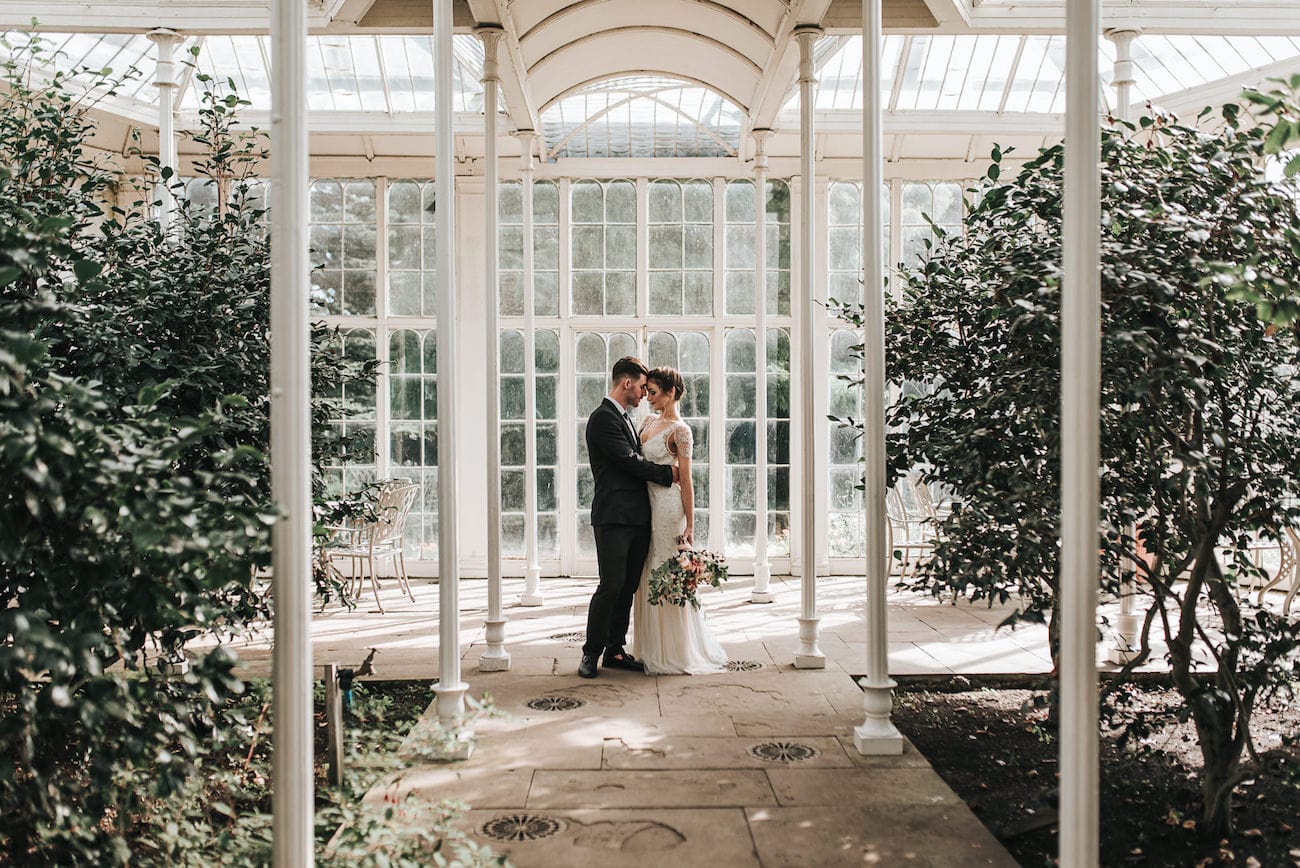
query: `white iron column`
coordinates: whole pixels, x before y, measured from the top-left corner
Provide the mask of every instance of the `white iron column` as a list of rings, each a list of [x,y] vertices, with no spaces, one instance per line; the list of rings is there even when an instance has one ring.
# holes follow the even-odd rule
[[[768,176],[767,141],[773,133],[770,129],[752,131],[755,148],[754,160],[756,201],[755,228],[756,362],[756,464],[755,471],[756,525],[754,545],[754,586],[751,593],[750,603],[774,603],[774,596],[769,589],[771,568],[768,557],[768,478],[767,317],[766,189]]]
[[[886,545],[886,453],[884,312],[883,211],[880,194],[883,184],[883,144],[881,103],[879,98],[881,81],[882,0],[863,0],[863,241],[864,285],[863,339],[863,448],[865,460],[865,509],[867,677],[861,684],[864,691],[864,722],[854,730],[854,744],[860,754],[902,754],[903,738],[891,721],[893,680],[889,677],[886,594],[889,575]]]
[[[500,390],[498,336],[499,287],[498,282],[498,215],[497,104],[499,73],[497,55],[503,29],[498,26],[485,26],[475,30],[484,45],[484,68],[482,80],[484,92],[485,202],[484,206],[485,222],[484,230],[486,307],[485,328],[487,396],[487,451],[488,617],[485,624],[487,646],[480,659],[479,669],[486,672],[503,671],[510,669],[511,658],[504,645],[506,623],[502,611],[500,451]]]
[[[310,868],[314,863],[313,736],[313,679],[311,667],[312,509],[311,479],[309,326],[308,145],[306,114],[306,6],[295,0],[273,0],[271,7],[272,71],[271,158],[271,469],[272,498],[283,514],[272,530],[273,614],[273,864],[278,868]],[[170,89],[159,94],[164,105],[170,107]]]
[[[456,378],[458,333],[455,269],[455,195],[453,149],[453,37],[450,2],[433,0],[435,112],[436,292],[438,392],[438,438],[439,664],[439,683],[435,687],[439,720],[445,727],[456,728],[464,713],[466,685],[461,680],[459,638],[458,477],[457,473],[458,447],[455,424],[459,386]],[[461,756],[468,756],[468,741],[462,743]]]
[[[1131,90],[1135,82],[1131,48],[1139,33],[1133,30],[1110,30],[1105,33],[1115,46],[1115,60],[1113,68],[1113,86],[1115,90],[1115,109],[1112,113],[1115,118],[1122,121],[1130,121],[1132,117]],[[1120,612],[1117,618],[1115,641],[1109,650],[1108,659],[1113,663],[1122,665],[1131,661],[1137,655],[1140,619],[1136,611],[1135,583],[1132,578],[1122,582],[1120,590]],[[1129,527],[1130,535],[1134,535],[1134,528]]]
[[[533,607],[543,605],[544,601],[540,586],[537,531],[536,438],[536,379],[533,192],[534,174],[533,150],[536,134],[531,130],[520,130],[517,134],[520,143],[523,221],[523,272],[525,363],[525,542],[526,548],[525,589],[520,601],[520,605]]]
[[[1060,864],[1065,868],[1095,868],[1099,858],[1099,823],[1098,682],[1095,659],[1098,575],[1100,315],[1099,302],[1100,145],[1098,72],[1099,0],[1067,0],[1066,84],[1067,88],[1062,236],[1063,240],[1061,402],[1061,568],[1058,616],[1061,622],[1061,805]]]
[[[157,48],[156,70],[154,83],[159,92],[159,142],[158,153],[160,176],[156,193],[159,202],[158,221],[163,235],[169,232],[175,204],[171,186],[176,180],[178,158],[175,130],[175,97],[179,84],[175,74],[174,49],[183,40],[179,33],[166,29],[157,29],[148,34],[149,39],[154,42]]]
[[[825,669],[825,658],[818,644],[819,621],[816,610],[817,550],[818,519],[824,507],[817,500],[815,445],[822,429],[815,411],[816,376],[814,348],[818,339],[816,335],[815,286],[815,191],[814,174],[815,156],[814,117],[815,79],[813,57],[815,45],[822,32],[818,26],[801,26],[794,31],[800,47],[801,208],[800,219],[800,297],[803,308],[801,323],[801,353],[803,485],[802,535],[801,616],[798,620],[800,644],[795,656],[796,669]]]

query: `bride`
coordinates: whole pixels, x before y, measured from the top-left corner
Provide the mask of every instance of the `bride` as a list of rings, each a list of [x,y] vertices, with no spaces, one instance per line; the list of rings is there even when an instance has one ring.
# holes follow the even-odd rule
[[[678,415],[677,404],[684,392],[683,378],[673,368],[661,367],[648,372],[646,388],[647,401],[657,414],[647,419],[640,431],[644,459],[659,464],[678,464],[681,482],[668,487],[649,485],[651,512],[651,535],[650,548],[635,598],[634,615],[634,650],[649,674],[702,674],[724,671],[727,660],[726,653],[710,632],[703,611],[692,606],[649,605],[647,598],[650,572],[678,551],[678,539],[693,548],[694,519],[693,492],[690,471],[692,444],[691,428]]]

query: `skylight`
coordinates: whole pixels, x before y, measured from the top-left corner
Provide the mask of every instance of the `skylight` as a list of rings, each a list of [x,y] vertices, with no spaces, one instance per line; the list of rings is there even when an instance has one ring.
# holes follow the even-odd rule
[[[548,158],[567,157],[694,157],[733,156],[737,152],[744,115],[741,109],[709,89],[674,79],[643,76],[609,80],[582,89],[556,101],[541,116]]]

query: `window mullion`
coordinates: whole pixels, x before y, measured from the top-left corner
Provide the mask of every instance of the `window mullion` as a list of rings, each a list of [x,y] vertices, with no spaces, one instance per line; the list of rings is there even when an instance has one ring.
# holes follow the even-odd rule
[[[381,478],[392,476],[391,465],[390,396],[389,371],[388,275],[387,210],[388,178],[379,176],[375,179],[376,259],[376,355],[379,363],[376,375],[376,454],[377,476]]]

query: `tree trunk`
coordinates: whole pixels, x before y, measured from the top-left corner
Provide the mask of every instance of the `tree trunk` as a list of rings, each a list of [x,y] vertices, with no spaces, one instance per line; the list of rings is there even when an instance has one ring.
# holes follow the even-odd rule
[[[1209,687],[1205,687],[1194,696],[1188,698],[1203,758],[1202,787],[1203,800],[1202,827],[1206,831],[1220,837],[1230,834],[1233,828],[1232,807],[1233,790],[1242,778],[1239,765],[1243,746],[1234,738],[1235,706],[1230,698]]]

